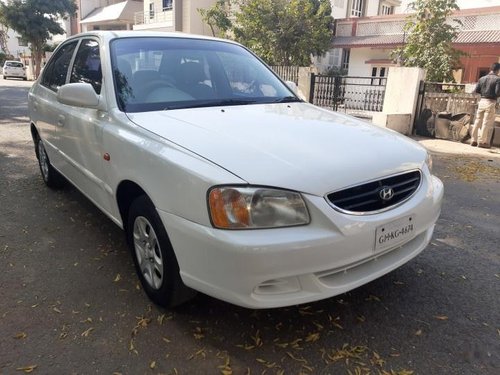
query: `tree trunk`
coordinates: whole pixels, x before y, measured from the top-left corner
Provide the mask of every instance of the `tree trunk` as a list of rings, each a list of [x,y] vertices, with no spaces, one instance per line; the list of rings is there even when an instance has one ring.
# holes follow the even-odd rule
[[[32,45],[32,53],[34,58],[34,62],[35,66],[34,65],[35,71],[34,69],[35,80],[39,75],[41,70],[41,66],[43,55],[43,49],[38,46],[36,46]]]

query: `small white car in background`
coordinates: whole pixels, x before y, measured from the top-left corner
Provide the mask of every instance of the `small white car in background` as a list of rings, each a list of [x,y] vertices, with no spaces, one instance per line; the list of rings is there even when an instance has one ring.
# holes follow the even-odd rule
[[[158,305],[171,306],[184,302],[198,291],[232,303],[252,308],[267,308],[305,303],[338,295],[378,278],[411,260],[428,245],[440,212],[443,189],[441,181],[432,175],[430,158],[425,149],[406,137],[348,116],[315,107],[303,101],[249,50],[235,42],[180,34],[133,32],[92,32],[71,37],[59,46],[29,92],[29,113],[33,138],[42,176],[47,186],[58,187],[67,179],[125,231],[139,277],[148,296]]]
[[[10,60],[7,60],[4,62],[2,74],[4,79],[11,78],[22,78],[23,80],[27,80],[26,68],[22,62]]]

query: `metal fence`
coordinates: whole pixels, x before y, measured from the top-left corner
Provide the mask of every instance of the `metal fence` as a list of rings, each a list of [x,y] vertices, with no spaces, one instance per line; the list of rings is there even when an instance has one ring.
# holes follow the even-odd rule
[[[433,113],[446,112],[454,114],[459,113],[468,113],[472,115],[474,114],[477,107],[478,95],[473,93],[465,93],[465,84],[456,84],[428,82],[423,82],[420,89],[420,93],[418,113],[425,109],[430,109]]]
[[[298,84],[299,78],[299,66],[271,66],[271,67],[275,73],[279,76],[285,81],[291,81],[295,83],[296,84]]]
[[[316,105],[337,111],[341,110],[348,111],[358,111],[381,112],[383,107],[385,89],[387,78],[371,77],[331,76],[319,75],[313,74],[311,78],[311,95],[310,102]]]

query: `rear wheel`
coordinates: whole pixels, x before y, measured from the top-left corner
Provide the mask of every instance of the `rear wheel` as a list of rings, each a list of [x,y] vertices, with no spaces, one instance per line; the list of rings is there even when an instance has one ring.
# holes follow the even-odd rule
[[[56,189],[60,188],[64,185],[65,181],[63,176],[59,172],[55,170],[51,164],[47,154],[42,140],[38,137],[36,137],[35,144],[36,149],[36,153],[42,177],[45,183],[48,187]]]
[[[127,241],[131,250],[137,274],[146,293],[152,301],[161,306],[172,307],[182,304],[196,295],[195,291],[185,286],[179,274],[179,266],[166,231],[152,202],[147,196],[143,195],[135,199],[130,208],[129,213],[127,231]]]

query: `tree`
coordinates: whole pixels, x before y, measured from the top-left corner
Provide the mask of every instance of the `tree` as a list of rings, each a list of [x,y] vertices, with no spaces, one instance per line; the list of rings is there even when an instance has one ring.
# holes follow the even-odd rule
[[[230,10],[231,5],[230,0],[217,0],[215,4],[211,7],[207,9],[197,8],[197,10],[201,16],[203,21],[208,24],[211,30],[213,36],[227,37],[227,33],[232,27],[232,23],[230,19]]]
[[[329,0],[240,0],[240,11],[235,14],[236,21],[233,29],[236,40],[247,46],[253,50],[271,65],[289,65],[310,66],[312,55],[322,55],[331,47],[333,19],[331,15],[331,5]]]
[[[0,1],[0,22],[14,30],[25,40],[29,43],[35,65],[35,76],[39,75],[41,67],[41,62],[44,52],[44,47],[52,35],[63,34],[64,31],[58,21],[74,14],[77,8],[73,0],[11,0],[6,4]]]
[[[216,35],[215,30],[222,32],[222,36],[231,37],[250,48],[271,65],[294,65],[309,66],[311,62],[311,55],[323,55],[331,46],[333,19],[331,15],[331,5],[329,0],[218,0],[214,6],[206,10],[198,9],[203,19],[211,28],[213,34]],[[234,2],[236,6],[230,14],[231,6]]]
[[[407,36],[404,46],[394,51],[393,56],[397,58],[403,66],[418,67],[426,69],[427,73],[427,80],[438,82],[449,81],[453,80],[452,70],[459,66],[460,57],[464,55],[462,51],[455,49],[452,44],[458,33],[461,25],[460,21],[447,22],[447,18],[455,11],[459,9],[456,0],[416,0],[408,5],[415,12],[408,17],[404,29]]]

